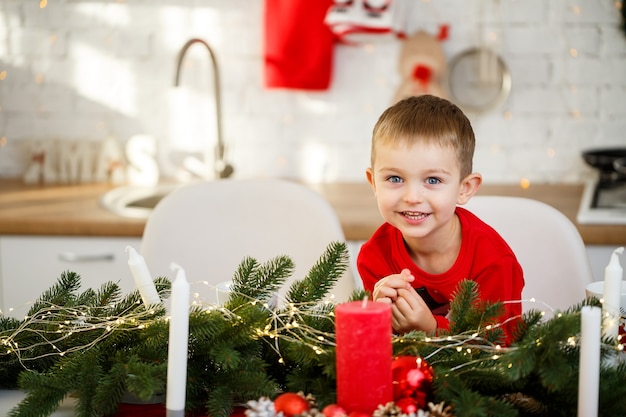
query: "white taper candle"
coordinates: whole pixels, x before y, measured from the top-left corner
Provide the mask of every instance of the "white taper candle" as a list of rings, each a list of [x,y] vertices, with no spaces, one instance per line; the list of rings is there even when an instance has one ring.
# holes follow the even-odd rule
[[[140,293],[142,300],[145,306],[161,303],[161,301],[147,266],[143,257],[137,253],[133,247],[127,245],[126,251],[129,255],[128,264],[135,283],[135,285]]]
[[[602,323],[601,311],[600,307],[585,306],[581,308],[581,327],[580,346],[579,369],[578,398],[578,417],[598,417],[599,396],[600,364],[601,323]]]
[[[189,324],[189,301],[190,287],[183,269],[172,262],[171,269],[177,271],[176,277],[172,284],[171,296],[168,352],[166,405],[167,417],[184,417],[186,395]]]

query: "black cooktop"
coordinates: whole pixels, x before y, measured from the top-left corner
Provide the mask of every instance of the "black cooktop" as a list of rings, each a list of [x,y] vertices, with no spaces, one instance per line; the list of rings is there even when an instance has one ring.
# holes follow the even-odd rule
[[[592,208],[626,208],[626,176],[621,175],[619,176],[611,175],[613,176],[601,176],[596,185],[592,202]]]

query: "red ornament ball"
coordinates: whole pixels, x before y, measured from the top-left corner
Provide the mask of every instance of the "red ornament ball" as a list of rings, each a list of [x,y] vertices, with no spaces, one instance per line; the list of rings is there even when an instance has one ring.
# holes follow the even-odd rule
[[[412,399],[418,408],[423,409],[430,398],[432,392],[433,372],[432,368],[426,361],[421,358],[413,356],[400,356],[395,358],[392,363],[393,387],[393,399],[397,402],[402,399],[408,405],[409,401],[403,399]]]
[[[410,414],[417,413],[418,409],[419,409],[418,404],[415,398],[409,397],[405,397],[395,401],[396,406],[400,408],[404,414]]]
[[[276,397],[274,401],[274,407],[276,412],[282,412],[285,417],[291,417],[302,413],[309,410],[310,406],[307,400],[302,396],[298,394],[294,393],[284,393]]]
[[[348,414],[346,410],[342,407],[336,404],[329,404],[323,408],[322,413],[323,413],[325,417],[344,417]]]

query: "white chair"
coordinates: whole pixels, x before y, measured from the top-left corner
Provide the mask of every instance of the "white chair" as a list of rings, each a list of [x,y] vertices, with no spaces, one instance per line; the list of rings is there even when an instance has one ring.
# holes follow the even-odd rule
[[[548,204],[527,198],[502,196],[479,196],[474,197],[464,206],[500,233],[515,253],[524,271],[525,285],[522,296],[525,301],[534,298],[537,302],[524,301],[523,310],[535,309],[546,310],[544,303],[556,310],[564,310],[582,301],[586,296],[585,287],[593,281],[592,273],[584,243],[574,224],[562,213]]]
[[[283,297],[291,282],[304,278],[310,269],[319,259],[329,244],[334,241],[346,242],[343,231],[334,209],[321,195],[305,186],[291,181],[275,179],[225,179],[217,181],[204,181],[186,185],[176,189],[164,197],[157,205],[147,220],[142,239],[141,252],[153,277],[161,276],[174,277],[170,267],[172,261],[183,267],[194,292],[198,293],[202,301],[213,303],[217,301],[215,286],[219,283],[230,280],[244,257],[249,256],[262,263],[281,255],[289,256],[295,264],[294,273],[278,294]],[[347,271],[337,283],[331,292],[337,301],[346,301],[355,287],[351,272]]]

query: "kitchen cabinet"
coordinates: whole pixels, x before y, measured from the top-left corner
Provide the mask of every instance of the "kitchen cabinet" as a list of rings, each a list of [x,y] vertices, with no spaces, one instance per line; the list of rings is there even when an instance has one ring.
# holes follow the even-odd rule
[[[97,289],[106,281],[118,282],[124,294],[135,289],[134,282],[127,263],[128,257],[125,251],[127,244],[139,250],[142,238],[134,237],[91,237],[4,235],[0,237],[0,308],[7,316],[19,318],[24,316],[29,308],[29,303],[35,300],[56,281],[63,271],[72,271],[81,275],[81,291],[90,288]]]

